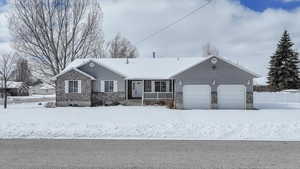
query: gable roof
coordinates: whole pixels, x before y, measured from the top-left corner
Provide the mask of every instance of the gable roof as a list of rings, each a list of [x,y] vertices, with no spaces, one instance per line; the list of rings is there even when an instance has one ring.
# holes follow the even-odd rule
[[[128,65],[126,59],[123,58],[119,59],[106,58],[100,59],[78,59],[73,62],[63,71],[57,77],[65,73],[71,69],[75,68],[79,70],[78,68],[87,64],[93,62],[118,74],[127,79],[170,79],[176,75],[181,73],[211,58],[212,56],[207,58],[199,57],[174,58],[140,58],[128,59]],[[219,57],[218,58],[223,60],[228,63],[233,65],[251,74],[255,77],[258,77],[258,75],[238,65],[228,61],[223,58]]]
[[[212,58],[217,58],[225,62],[226,63],[227,63],[236,67],[241,70],[250,74],[256,78],[258,78],[261,76],[257,74],[242,66],[237,63],[235,63],[228,59],[223,57],[217,56],[211,56],[209,57],[208,57],[201,62],[199,63],[197,63],[191,67],[185,69],[173,75],[172,77],[174,77],[190,69],[191,68],[196,66]]]
[[[70,68],[66,69],[52,79],[56,79],[60,76],[66,73],[71,71],[75,71],[91,79],[92,80],[96,80],[95,77],[91,76],[91,75],[80,70],[76,67],[68,67]]]

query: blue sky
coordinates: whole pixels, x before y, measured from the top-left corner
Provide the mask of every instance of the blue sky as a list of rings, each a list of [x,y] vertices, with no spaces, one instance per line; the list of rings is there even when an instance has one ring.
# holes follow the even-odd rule
[[[240,0],[241,4],[248,7],[249,8],[253,10],[262,12],[263,11],[268,8],[279,9],[292,10],[298,7],[300,7],[300,1],[294,0]]]
[[[238,0],[236,1],[240,1],[241,4],[253,10],[261,12],[269,8],[277,9],[292,10],[296,8],[300,7],[300,0]],[[0,0],[0,6],[4,4],[8,0]]]

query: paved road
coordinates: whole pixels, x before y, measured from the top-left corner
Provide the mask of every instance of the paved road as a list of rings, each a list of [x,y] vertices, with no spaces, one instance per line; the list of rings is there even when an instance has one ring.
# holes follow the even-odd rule
[[[96,140],[0,140],[0,169],[67,169],[71,168],[77,169],[81,168],[96,169],[151,169],[188,169],[192,168],[197,169],[293,169],[300,168],[300,142],[251,142],[229,141],[128,141]]]

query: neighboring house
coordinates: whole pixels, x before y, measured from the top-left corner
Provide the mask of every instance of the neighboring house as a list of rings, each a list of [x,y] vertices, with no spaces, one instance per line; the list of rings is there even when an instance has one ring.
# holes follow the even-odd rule
[[[27,84],[23,82],[8,81],[7,84],[7,92],[9,96],[29,96],[29,88]],[[1,96],[3,96],[4,90],[4,84],[1,80],[0,85],[0,90]]]
[[[267,77],[261,77],[254,80],[254,91],[257,92],[270,92],[274,91],[270,85],[269,86]]]
[[[61,73],[55,77],[56,81],[56,102],[57,106],[93,106],[117,103],[127,103],[139,101],[143,104],[165,103],[172,104],[179,109],[253,109],[253,79],[258,77],[258,75],[222,57],[211,56],[207,58],[148,58],[124,59],[78,59],[73,62]]]
[[[36,84],[32,86],[31,85],[29,91],[30,95],[54,95],[55,93],[55,86],[53,85],[48,84],[44,83],[38,83]]]

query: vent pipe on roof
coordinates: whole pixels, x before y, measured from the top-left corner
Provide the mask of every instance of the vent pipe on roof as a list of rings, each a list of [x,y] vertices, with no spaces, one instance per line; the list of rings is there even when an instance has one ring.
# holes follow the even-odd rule
[[[126,64],[129,64],[129,59],[130,58],[126,57]]]

